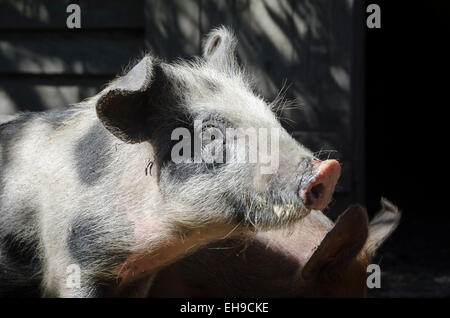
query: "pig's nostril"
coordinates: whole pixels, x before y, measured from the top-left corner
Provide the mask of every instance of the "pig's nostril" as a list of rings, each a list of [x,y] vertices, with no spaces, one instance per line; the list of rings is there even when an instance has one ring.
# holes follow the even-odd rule
[[[300,184],[300,196],[307,207],[319,210],[324,209],[331,201],[333,192],[336,184],[339,178],[341,169],[339,163],[335,160],[326,160],[326,161],[315,163],[317,173],[313,180],[309,181],[309,184]]]
[[[320,199],[321,195],[324,190],[324,185],[321,183],[316,185],[311,188],[310,193],[312,197],[312,200],[315,201],[319,199]]]

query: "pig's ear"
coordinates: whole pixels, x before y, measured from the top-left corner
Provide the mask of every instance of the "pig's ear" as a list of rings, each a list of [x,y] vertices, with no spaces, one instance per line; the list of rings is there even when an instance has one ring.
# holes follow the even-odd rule
[[[219,68],[226,71],[235,69],[237,65],[235,55],[235,50],[237,42],[234,35],[232,31],[222,26],[222,27],[215,29],[209,33],[203,43],[203,56],[205,59],[211,66]]]
[[[328,233],[302,270],[302,277],[307,280],[321,278],[333,275],[340,272],[345,266],[347,266],[363,247],[368,235],[368,220],[366,210],[360,206],[356,205],[348,208],[338,219],[332,230]]]
[[[369,255],[374,256],[377,250],[383,243],[393,232],[397,227],[401,218],[401,213],[398,208],[386,199],[382,197],[381,202],[381,209],[377,215],[372,219],[369,225],[369,236],[366,244],[364,248]]]
[[[146,102],[146,92],[152,83],[155,71],[155,62],[150,56],[146,56],[125,75],[115,80],[110,85],[96,103],[96,108],[97,116],[105,127],[115,136],[124,141],[132,143],[141,142],[144,138],[146,113],[148,106]]]

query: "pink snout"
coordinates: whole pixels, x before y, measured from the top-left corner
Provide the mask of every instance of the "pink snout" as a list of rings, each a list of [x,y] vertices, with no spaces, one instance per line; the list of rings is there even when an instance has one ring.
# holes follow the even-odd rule
[[[321,210],[328,206],[331,201],[334,190],[341,173],[341,166],[337,161],[333,159],[334,160],[316,161],[312,162],[316,171],[313,177],[306,186],[300,189],[300,196],[306,206],[312,209]]]

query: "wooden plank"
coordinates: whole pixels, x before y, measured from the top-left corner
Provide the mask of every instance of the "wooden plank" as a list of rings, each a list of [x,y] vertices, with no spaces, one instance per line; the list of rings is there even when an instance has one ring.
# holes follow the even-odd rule
[[[148,49],[163,58],[170,61],[180,57],[185,58],[200,54],[199,7],[199,0],[146,0],[145,4],[146,24],[146,44]]]
[[[66,13],[67,6],[72,3],[76,3],[80,6],[81,14],[81,29],[129,28],[133,29],[140,28],[144,28],[144,0],[122,1],[124,0],[98,0],[94,1],[84,0],[77,1],[61,0],[35,0],[31,1],[27,0],[8,0],[0,2],[0,30],[3,29],[67,29],[66,20],[70,13]]]
[[[56,74],[115,74],[121,71],[134,58],[139,56],[144,49],[144,34],[140,32],[124,32],[120,31],[110,32],[91,32],[79,33],[66,31],[64,32],[42,32],[38,34],[18,32],[11,32],[0,34],[0,74],[11,73]]]
[[[84,77],[77,77],[68,79],[60,78],[54,78],[46,79],[45,77],[32,79],[28,78],[14,77],[15,78],[0,79],[0,115],[11,115],[20,111],[39,111],[58,107],[67,106],[72,103],[76,103],[94,95],[101,90],[101,88],[113,77],[98,77],[94,78]]]

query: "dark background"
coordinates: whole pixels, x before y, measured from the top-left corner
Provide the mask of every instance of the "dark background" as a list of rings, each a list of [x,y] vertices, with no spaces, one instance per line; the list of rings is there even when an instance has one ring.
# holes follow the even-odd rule
[[[375,1],[382,7],[382,29],[366,30],[366,126],[367,172],[366,177],[367,201],[370,212],[377,209],[379,197],[384,196],[393,200],[403,212],[402,221],[398,229],[381,250],[381,269],[385,268],[382,288],[371,294],[377,296],[423,296],[427,297],[450,296],[450,219],[448,211],[448,183],[447,154],[449,118],[448,106],[449,80],[449,47],[447,43],[450,35],[450,3],[445,1]]]
[[[385,196],[401,208],[403,217],[399,228],[381,249],[377,260],[382,270],[382,288],[368,293],[373,297],[450,297],[450,217],[447,212],[446,130],[448,126],[447,108],[450,22],[450,4],[445,1],[282,0],[136,0],[132,1],[102,0],[90,1],[0,0],[0,115],[11,115],[21,111],[37,111],[66,106],[95,94],[145,49],[169,60],[200,54],[201,38],[213,27],[223,24],[234,28],[239,39],[238,58],[257,77],[257,89],[270,101],[287,82],[286,98],[298,100],[301,109],[285,109],[282,124],[301,142],[314,151],[325,150],[320,157],[338,158],[343,166],[343,174],[331,206],[325,212],[334,219],[349,203],[361,203],[367,206],[370,216],[379,209],[380,196]],[[69,3],[78,3],[81,8],[81,30],[67,30],[65,9]],[[365,27],[366,7],[370,2],[381,6],[381,29],[370,30]]]

